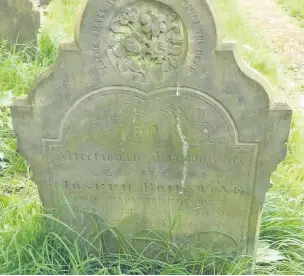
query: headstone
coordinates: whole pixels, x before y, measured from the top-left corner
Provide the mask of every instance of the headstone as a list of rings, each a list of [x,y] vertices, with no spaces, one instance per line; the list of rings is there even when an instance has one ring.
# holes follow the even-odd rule
[[[36,43],[37,39],[37,34],[40,27],[40,12],[36,9],[37,7],[34,3],[29,0],[0,0],[0,40],[7,40],[11,46],[11,44],[24,44],[30,42]]]
[[[270,187],[270,177],[286,153],[285,143],[289,132],[291,111],[287,105],[273,102],[267,83],[263,77],[242,62],[233,43],[217,44],[217,33],[213,13],[205,0],[191,0],[171,1],[91,0],[83,7],[82,18],[77,24],[75,43],[62,45],[57,64],[38,78],[28,97],[18,100],[11,108],[14,126],[21,152],[29,162],[44,206],[49,210],[62,206],[61,220],[81,230],[94,228],[90,220],[92,216],[99,216],[105,223],[99,227],[112,226],[140,249],[142,245],[139,238],[153,232],[160,236],[169,237],[173,243],[181,248],[192,245],[207,251],[226,255],[245,254],[253,255],[259,233],[261,211],[266,193]]]
[[[36,0],[36,2],[38,6],[45,5],[50,5],[48,4],[52,1],[50,0]]]

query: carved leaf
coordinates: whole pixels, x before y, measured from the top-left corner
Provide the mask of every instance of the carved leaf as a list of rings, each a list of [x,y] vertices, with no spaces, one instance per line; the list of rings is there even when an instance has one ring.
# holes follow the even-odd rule
[[[165,23],[160,23],[160,27],[159,25],[160,30],[162,33],[166,33],[167,29],[167,27]]]
[[[169,63],[171,66],[172,67],[175,69],[177,69],[179,66],[179,62],[177,58],[172,56],[169,56],[168,59],[169,59]]]
[[[131,61],[127,59],[122,60],[119,64],[119,71],[121,72],[125,72],[129,70],[132,65]]]
[[[184,42],[184,38],[180,35],[172,35],[172,37],[170,39],[171,43],[175,45],[182,45]]]
[[[162,63],[162,68],[163,72],[168,72],[169,70],[169,65],[171,64],[170,60],[170,56],[168,59],[164,60],[163,65]]]
[[[152,28],[151,24],[147,24],[143,26],[142,27],[142,31],[146,34],[150,33],[150,32]]]
[[[179,45],[176,45],[172,47],[169,51],[170,54],[176,56],[178,56],[182,54],[183,50],[183,46]]]
[[[122,42],[123,47],[124,47],[127,52],[132,55],[138,55],[141,51],[141,46],[139,42],[133,37],[126,37]]]
[[[113,49],[113,51],[112,51],[114,55],[118,58],[121,58],[123,54],[122,53],[121,48],[119,44],[117,44]]]
[[[110,41],[108,47],[108,48],[113,50],[117,48],[118,47],[119,47],[120,42],[114,41]]]
[[[178,23],[175,22],[171,24],[168,29],[168,33],[169,31],[171,32],[175,32],[173,33],[178,34],[182,33],[180,31],[180,27]]]
[[[110,28],[111,31],[115,33],[120,33],[120,24],[117,22],[115,22],[115,24],[114,22]]]
[[[152,28],[152,33],[153,37],[158,37],[160,34],[160,27],[157,25],[153,25]]]
[[[142,66],[141,62],[137,62],[133,60],[130,65],[129,67],[135,71],[140,71],[142,70]]]
[[[168,21],[171,22],[172,22],[178,18],[177,14],[171,13],[172,14],[168,14]]]

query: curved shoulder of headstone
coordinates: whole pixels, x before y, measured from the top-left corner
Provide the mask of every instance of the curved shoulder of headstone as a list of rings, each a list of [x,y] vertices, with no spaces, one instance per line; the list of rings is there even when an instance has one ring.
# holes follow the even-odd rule
[[[263,127],[260,129],[266,133],[264,141],[259,144],[266,147],[263,149],[265,157],[265,171],[269,179],[271,173],[275,170],[280,161],[284,159],[286,155],[287,149],[286,143],[289,135],[292,114],[292,110],[284,96],[278,97],[277,93],[264,76],[245,62],[240,53],[238,42],[231,40],[220,41],[218,34],[216,50],[222,52],[228,51],[233,53],[236,62],[242,73],[258,84],[262,87],[265,95],[267,95],[268,101],[268,108],[269,112],[266,110],[268,118],[264,117],[265,113],[265,110],[248,110],[250,113],[250,119],[256,116],[260,117],[260,125]],[[215,21],[215,25],[218,26],[217,14],[214,10],[212,5],[209,0],[207,0]]]

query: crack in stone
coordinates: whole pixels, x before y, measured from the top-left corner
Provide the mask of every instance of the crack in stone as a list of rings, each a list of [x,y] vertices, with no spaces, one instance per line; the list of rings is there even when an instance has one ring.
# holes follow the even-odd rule
[[[133,122],[135,125],[136,121],[136,117],[137,109],[135,107],[134,112]]]
[[[178,194],[183,194],[185,189],[186,184],[186,180],[188,165],[187,157],[189,148],[189,144],[186,142],[186,138],[182,131],[180,117],[180,108],[178,104],[177,117],[177,127],[178,133],[183,145],[183,153],[184,165],[183,170],[182,187],[182,191]],[[178,84],[176,92],[176,96],[180,96],[180,84]]]

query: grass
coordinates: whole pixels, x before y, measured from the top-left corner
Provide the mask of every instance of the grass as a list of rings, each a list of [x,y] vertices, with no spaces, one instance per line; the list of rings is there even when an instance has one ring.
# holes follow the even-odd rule
[[[17,53],[16,47],[11,47],[10,51],[6,51],[7,44],[3,41],[0,45],[0,65],[1,63],[0,72],[0,90],[3,94],[4,91],[13,90],[15,95],[19,95],[23,94],[28,90],[30,85],[39,71],[40,71],[39,65],[33,61],[31,54],[36,51],[35,47],[32,45],[27,45],[23,46],[21,50]]]
[[[0,45],[0,93],[9,90],[13,90],[14,94],[18,96],[27,92],[31,84],[36,76],[54,62],[57,56],[59,44],[63,39],[73,38],[75,17],[77,8],[81,0],[53,0],[50,5],[50,12],[44,26],[39,40],[38,47],[29,44],[21,46],[21,51],[14,46],[8,51],[6,51],[6,43],[2,42]]]
[[[38,61],[46,66],[54,62],[56,58],[59,45],[60,42],[64,40],[69,40],[73,39],[74,31],[74,25],[78,7],[82,0],[53,0],[49,6],[49,13],[41,34],[39,45],[40,57]]]
[[[264,75],[269,81],[269,82],[275,86],[279,86],[282,84],[280,80],[283,73],[282,62],[283,58],[278,54],[273,51],[272,46],[271,38],[267,41],[264,40],[258,31],[254,31],[249,21],[244,18],[244,16],[238,8],[233,0],[215,0],[214,4],[217,9],[219,23],[220,29],[219,27],[220,38],[223,40],[228,39],[237,41],[239,45],[241,54],[245,61],[252,67]]]
[[[304,25],[304,4],[303,0],[276,0],[289,14],[291,16],[296,19],[296,20],[300,25],[303,29]]]
[[[119,254],[103,254],[96,256],[89,253],[92,246],[83,236],[71,240],[64,232],[70,228],[54,218],[43,214],[35,184],[30,181],[31,174],[26,162],[16,151],[16,140],[13,132],[9,110],[6,106],[1,106],[0,111],[0,164],[4,169],[0,170],[0,274],[203,274],[241,274],[246,272],[247,258],[243,257],[216,265],[210,261],[210,256],[198,259],[188,259],[179,254],[179,250],[173,252],[168,248],[164,250],[166,258],[162,260],[146,258],[126,248]],[[288,155],[272,176],[273,188],[268,194],[264,209],[260,239],[269,243],[273,249],[279,250],[287,259],[266,265],[257,265],[255,272],[259,274],[302,274],[304,270],[304,140],[303,114],[301,111],[296,111],[293,117],[292,127],[288,143]],[[12,90],[15,96],[26,93],[34,78],[56,60],[59,40],[72,37],[76,6],[80,1],[53,0],[48,21],[44,26],[38,47],[26,45],[17,52],[14,47],[7,50],[3,43],[0,49],[0,94]],[[280,86],[280,76],[285,73],[281,65],[282,56],[273,53],[271,41],[261,40],[258,32],[253,32],[250,23],[246,21],[234,5],[233,0],[215,0],[220,15],[221,38],[231,38],[239,41],[243,57],[250,65],[260,71],[276,87]],[[79,244],[83,244],[85,249],[79,250]],[[288,0],[288,4],[296,1]]]
[[[200,274],[204,273],[213,274],[223,274],[223,272],[230,274],[240,274],[248,270],[248,260],[243,259],[227,260],[217,257],[216,262],[211,262],[211,256],[204,255],[202,258],[186,258],[177,250],[173,251],[165,248],[163,250],[163,258],[148,258],[131,250],[129,246],[125,241],[116,239],[121,245],[119,254],[108,254],[101,251],[94,255],[90,253],[95,249],[88,239],[82,235],[76,235],[72,238],[67,236],[65,231],[74,232],[70,227],[50,216],[40,215],[36,213],[28,215],[28,210],[24,210],[19,213],[17,224],[13,226],[15,233],[11,236],[2,235],[3,239],[0,242],[0,273],[3,274],[71,274],[75,275],[96,274],[140,274],[144,275],[151,274]],[[8,209],[17,208],[12,203]],[[40,207],[32,205],[33,211]]]

